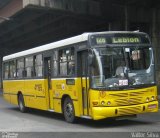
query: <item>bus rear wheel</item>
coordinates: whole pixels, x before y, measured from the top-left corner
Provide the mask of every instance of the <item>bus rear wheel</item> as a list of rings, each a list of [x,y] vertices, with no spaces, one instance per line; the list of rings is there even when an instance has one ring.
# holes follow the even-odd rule
[[[26,109],[24,99],[22,94],[19,94],[18,99],[19,110],[23,113],[26,112],[27,108]]]
[[[63,108],[63,112],[65,120],[70,123],[74,123],[76,121],[75,112],[74,106],[72,100],[68,97],[66,97],[64,101]]]

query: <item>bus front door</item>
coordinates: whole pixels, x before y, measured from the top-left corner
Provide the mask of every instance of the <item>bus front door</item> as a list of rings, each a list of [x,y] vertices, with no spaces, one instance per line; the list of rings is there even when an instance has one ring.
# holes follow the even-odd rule
[[[81,91],[82,99],[82,111],[84,116],[88,116],[89,114],[89,101],[88,94],[89,82],[88,73],[87,61],[86,59],[88,55],[88,52],[86,51],[81,51],[80,53],[79,51],[77,58],[78,56],[78,76],[80,76],[81,80],[81,87],[82,93]]]
[[[44,69],[45,73],[46,85],[46,91],[47,93],[46,94],[48,106],[49,110],[53,110],[53,95],[52,88],[51,73],[51,57],[45,57],[44,60]]]

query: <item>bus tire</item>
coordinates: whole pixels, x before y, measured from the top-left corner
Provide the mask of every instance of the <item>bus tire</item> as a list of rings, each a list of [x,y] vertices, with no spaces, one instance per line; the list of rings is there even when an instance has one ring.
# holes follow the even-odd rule
[[[25,113],[27,109],[25,106],[25,104],[24,99],[22,94],[19,94],[18,99],[19,110],[23,113]]]
[[[70,123],[74,123],[76,121],[75,112],[74,106],[72,100],[71,101],[70,97],[66,97],[64,101],[63,108],[63,114],[66,121]]]

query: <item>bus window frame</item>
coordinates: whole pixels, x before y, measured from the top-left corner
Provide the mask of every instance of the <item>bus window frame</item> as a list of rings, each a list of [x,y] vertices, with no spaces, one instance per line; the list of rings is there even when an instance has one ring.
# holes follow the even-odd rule
[[[9,80],[9,75],[10,69],[9,65],[10,67],[9,62],[10,61],[7,61],[3,63],[3,79],[5,80]],[[6,79],[5,74],[5,70],[6,72],[5,68],[5,64],[8,64],[8,77]]]
[[[11,60],[8,62],[9,64],[9,79],[13,79],[17,78],[17,67],[16,69],[17,65],[17,60],[13,59],[14,60]],[[11,76],[11,63],[10,65],[11,62],[15,62],[15,73],[14,71],[15,75],[14,77],[14,74],[12,78]]]
[[[36,57],[38,55],[42,55],[42,65],[41,63],[42,69],[42,76],[37,76],[36,73],[36,68],[35,63],[36,65],[35,58],[34,59],[34,75],[35,73],[34,77],[35,79],[44,78],[44,57],[43,53],[37,53],[33,56]],[[38,66],[40,66],[39,64]]]
[[[25,77],[25,57],[20,57],[16,59],[16,64],[17,62],[16,67],[16,78],[19,79],[24,79]],[[22,72],[22,77],[19,77],[18,74],[18,68],[19,70],[18,65],[18,60],[21,60],[19,59],[23,59],[23,63],[24,65],[22,69],[23,69]],[[21,68],[20,67],[20,69],[21,69]]]
[[[56,49],[53,49],[53,51],[57,51],[58,53],[58,61],[57,59],[58,63],[57,61],[58,65],[58,75],[56,76],[53,75],[52,77],[57,78],[55,77],[60,77],[65,78],[63,77],[68,78],[72,78],[77,76],[76,68],[77,62],[76,64],[77,55],[77,51],[75,45],[76,44],[72,45],[71,45]],[[60,72],[60,63],[64,63],[62,62],[60,62],[60,54],[59,54],[61,50],[64,51],[62,50],[67,50],[65,51],[70,50],[71,53],[73,47],[74,51],[73,54],[74,52],[74,60],[68,60],[68,56],[66,56],[66,61],[64,61],[68,64],[66,65],[67,67],[67,74],[65,75],[61,75]],[[69,75],[71,74],[68,74],[69,69],[68,68],[69,61],[70,62],[73,61],[74,63],[74,74]],[[52,59],[52,64],[53,62],[53,57]]]
[[[59,50],[55,49],[54,51],[53,49],[53,52],[51,60],[51,64],[52,66],[51,71],[51,75],[54,79],[55,78],[59,76]],[[54,74],[55,70],[54,72],[55,63],[54,65],[55,61],[56,63],[57,68],[56,66],[57,70],[56,68],[56,74]],[[57,55],[55,59],[55,52]]]
[[[35,76],[34,62],[34,55],[31,55],[24,57],[25,63],[25,68],[24,66],[25,70],[25,75],[24,78],[28,79],[29,78],[34,78]],[[33,60],[32,64],[33,64],[31,72],[31,77],[27,77],[27,70],[26,70],[28,67],[32,67],[30,66],[26,66],[26,58],[30,58],[31,56]],[[33,73],[32,74],[32,72],[33,72]]]
[[[3,61],[3,76],[3,80],[18,80],[33,79],[40,79],[44,78],[44,64],[43,53],[45,52],[41,52],[39,53],[31,54],[29,55],[16,58],[9,60]],[[42,76],[39,77],[35,76],[35,71],[34,74],[32,77],[26,77],[25,74],[26,65],[25,64],[25,58],[27,57],[31,57],[32,55],[34,59],[34,56],[38,55],[41,54],[42,56]],[[14,60],[16,63],[16,77],[12,78],[10,76],[6,79],[4,75],[6,75],[4,73],[5,69],[4,68],[5,68],[5,64],[8,63],[9,65],[9,73],[10,71],[10,64],[9,63]],[[22,77],[18,77],[17,73],[18,69],[17,67],[18,65],[18,61],[19,59],[23,59],[24,63],[24,65],[23,72],[24,72]],[[35,62],[33,58],[33,70],[35,69],[34,65],[35,66],[34,62]]]

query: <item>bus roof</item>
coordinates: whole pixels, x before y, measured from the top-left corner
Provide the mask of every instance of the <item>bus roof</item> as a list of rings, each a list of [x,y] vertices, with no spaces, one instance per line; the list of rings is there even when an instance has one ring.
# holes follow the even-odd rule
[[[87,40],[88,38],[88,34],[90,33],[84,33],[84,34],[73,37],[66,39],[51,43],[47,44],[37,47],[27,50],[16,53],[6,56],[3,57],[3,61],[4,61],[20,57],[32,54],[37,53],[44,51],[50,50],[56,48],[65,46],[73,44],[80,42],[83,42]]]
[[[130,33],[128,34],[133,33],[131,34],[135,33],[134,34],[136,33],[141,34],[146,34],[141,32],[125,31],[107,31],[105,32],[100,32],[88,33],[84,33],[80,35],[73,37],[62,40],[55,42],[47,44],[37,47],[27,50],[16,53],[6,56],[3,57],[3,61],[8,61],[6,60],[14,59],[20,57],[21,57],[32,54],[37,53],[44,51],[50,50],[52,49],[61,47],[77,43],[86,41],[88,40],[88,36],[92,34],[107,34],[122,33]]]

